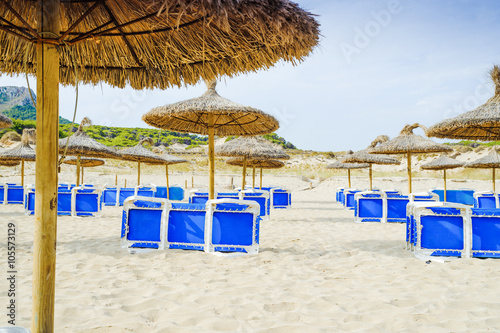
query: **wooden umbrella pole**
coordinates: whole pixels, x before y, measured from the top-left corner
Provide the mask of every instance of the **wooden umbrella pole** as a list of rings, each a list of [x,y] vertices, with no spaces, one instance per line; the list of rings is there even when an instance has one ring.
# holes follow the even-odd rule
[[[166,166],[166,181],[167,191],[166,189],[167,193],[167,199],[169,199],[169,180],[168,167],[168,163]]]
[[[262,183],[263,173],[262,175],[263,171],[263,168],[260,168],[260,190],[262,190]]]
[[[444,177],[444,202],[448,201],[447,200],[447,191],[446,176],[446,169],[443,170],[444,174],[443,173]]]
[[[411,165],[411,154],[409,151],[407,154],[407,163],[408,181],[408,186],[409,194],[412,193],[412,182]]]
[[[215,131],[214,126],[214,116],[211,112],[208,115],[208,144],[209,166],[209,199],[214,199],[215,186],[214,185],[214,175],[215,177],[214,166],[215,161],[214,154],[214,135]]]
[[[253,167],[253,175],[252,184],[252,188],[255,189],[255,169],[256,169],[254,165]]]
[[[76,186],[79,186],[80,184],[80,155],[77,156],[76,169]]]
[[[37,130],[38,136],[36,148],[36,177],[35,218],[33,254],[33,274],[31,328],[31,333],[54,332],[55,269],[56,263],[57,207],[57,186],[58,182],[57,163],[58,159],[59,111],[59,50],[55,45],[40,42],[36,44],[37,106]],[[60,0],[38,0],[36,13],[37,31],[60,35]]]
[[[349,168],[348,171],[348,188],[351,188],[351,173]]]
[[[140,185],[140,181],[141,167],[141,162],[138,162],[138,178],[137,183],[138,187]]]
[[[243,191],[245,189],[246,177],[247,158],[245,155],[243,162],[243,166],[242,183],[241,190]]]
[[[492,168],[492,178],[493,192],[497,191],[496,190],[496,171],[495,173],[496,168]]]
[[[21,161],[21,184],[24,188],[24,178],[25,168],[24,161],[25,160]]]
[[[370,162],[369,167],[369,188],[371,192],[372,190],[372,165]]]
[[[81,183],[84,184],[84,166],[81,166]]]
[[[115,186],[119,185],[118,184],[118,177],[116,173],[115,175]]]

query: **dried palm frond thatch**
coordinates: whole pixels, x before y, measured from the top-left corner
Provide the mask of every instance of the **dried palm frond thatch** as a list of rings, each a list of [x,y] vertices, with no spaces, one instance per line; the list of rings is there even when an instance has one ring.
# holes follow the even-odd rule
[[[345,163],[338,161],[331,163],[326,166],[327,169],[347,169],[347,170],[351,169],[355,169],[368,168],[370,164],[366,163]]]
[[[0,166],[4,166],[9,167],[17,166],[22,163],[19,161],[4,161],[0,160]]]
[[[236,103],[222,97],[216,92],[216,81],[207,82],[207,91],[200,97],[187,100],[155,108],[143,115],[142,120],[148,124],[160,128],[167,129],[173,131],[195,133],[204,135],[208,134],[208,119],[209,115],[213,115],[214,119],[214,135],[220,136],[239,135],[257,135],[270,133],[278,129],[279,125],[277,120],[272,116],[265,113],[257,109]]]
[[[253,159],[279,159],[286,160],[290,158],[290,156],[284,152],[281,147],[259,136],[251,136],[249,137],[239,137],[232,140],[228,141],[221,145],[216,147],[215,152],[216,155],[231,157],[246,157],[248,160]]]
[[[377,154],[395,154],[418,153],[449,152],[450,152],[454,149],[448,146],[436,143],[428,139],[413,133],[413,130],[419,127],[426,130],[424,126],[417,123],[410,125],[405,125],[404,127],[398,136],[388,141],[383,143],[377,147],[375,147],[369,152]]]
[[[444,154],[442,154],[439,158],[432,160],[432,161],[425,164],[421,165],[421,168],[425,170],[440,170],[451,169],[460,167],[464,166],[465,163],[457,160],[448,156]]]
[[[462,167],[465,163],[456,160],[444,154],[443,153],[440,157],[432,161],[421,166],[422,169],[427,170],[443,170],[444,190],[444,201],[447,202],[447,189],[446,174],[446,170],[455,168]]]
[[[285,160],[290,158],[288,154],[286,154],[280,146],[272,143],[260,136],[252,136],[248,137],[242,136],[227,142],[217,147],[215,152],[217,155],[229,157],[240,157],[243,161],[242,180],[242,184],[241,188],[244,189],[245,187],[246,169],[248,165],[248,160],[253,159],[270,159]],[[253,187],[255,187],[255,167],[253,167]]]
[[[285,165],[284,162],[278,160],[264,159],[252,159],[248,160],[243,157],[234,157],[236,158],[231,158],[226,161],[226,164],[236,166],[242,166],[245,173],[246,167],[250,167],[253,169],[252,176],[252,188],[255,188],[255,170],[260,168],[260,189],[262,189],[263,169],[276,169],[281,168]],[[244,177],[242,186],[244,186]]]
[[[6,116],[2,113],[0,111],[0,129],[11,127],[13,123],[11,119]]]
[[[440,122],[432,126],[426,131],[426,135],[430,137],[457,139],[464,139],[478,141],[493,141],[500,140],[500,69],[496,64],[490,72],[491,77],[495,87],[495,94],[487,102],[473,110],[464,113],[452,118]]]
[[[348,188],[351,188],[351,170],[354,169],[370,168],[370,164],[366,163],[345,163],[338,161],[335,162],[327,165],[326,168],[329,169],[344,169],[348,170]],[[353,154],[352,150],[350,154]],[[378,137],[375,141],[377,141]]]
[[[373,178],[372,171],[372,164],[400,164],[400,161],[395,158],[389,156],[372,154],[371,151],[380,143],[388,141],[388,137],[384,135],[380,135],[371,143],[369,147],[363,150],[345,155],[339,163],[355,163],[368,164],[369,172],[369,189],[372,190],[372,182]],[[350,171],[348,172],[349,180],[349,187],[351,186],[350,179]]]
[[[372,149],[370,153],[377,154],[407,154],[407,162],[408,184],[409,193],[412,193],[411,166],[411,155],[415,153],[450,152],[454,150],[451,147],[441,144],[436,143],[431,140],[415,134],[414,135],[413,130],[419,127],[425,131],[426,129],[424,126],[417,123],[410,125],[406,124],[398,136]]]
[[[0,140],[0,144],[3,145],[12,145],[13,143],[20,142],[21,140],[21,134],[20,136],[17,132],[11,131],[9,131],[4,134]]]
[[[496,189],[496,169],[500,167],[500,155],[496,149],[492,149],[489,154],[474,161],[465,164],[465,168],[492,168],[492,183],[493,191],[497,190]]]
[[[20,143],[15,147],[6,150],[0,153],[0,160],[7,161],[35,161],[36,157],[35,150],[29,145],[30,137],[35,134],[36,129],[27,129],[27,128],[23,130],[23,134]]]
[[[303,10],[296,4],[287,0],[268,0],[264,1],[242,0],[205,0],[195,1],[173,0],[145,0],[61,1],[60,18],[60,36],[37,34],[36,12],[37,7],[33,1],[9,0],[9,9],[2,10],[3,28],[0,32],[1,47],[0,52],[0,72],[8,74],[35,74],[36,66],[35,44],[39,40],[60,46],[60,83],[65,84],[75,84],[74,70],[76,65],[79,80],[85,84],[96,84],[103,82],[118,87],[124,87],[127,83],[136,89],[149,88],[165,89],[175,85],[195,84],[201,79],[214,79],[221,75],[233,76],[241,72],[248,72],[270,67],[280,60],[295,63],[304,59],[319,42],[319,25],[312,14]],[[27,64],[23,62],[27,48]],[[18,17],[25,18],[23,23]]]
[[[22,135],[21,142],[15,147],[6,150],[0,153],[0,161],[3,161],[5,163],[17,163],[21,162],[21,183],[24,187],[24,162],[27,161],[34,162],[36,159],[36,155],[35,150],[31,147],[29,143],[31,139],[35,138],[36,129],[31,128],[25,128]]]
[[[141,139],[137,145],[133,147],[124,149],[120,151],[121,159],[129,161],[147,163],[163,162],[163,160],[160,156],[145,148],[143,144],[148,143],[150,145],[154,144],[152,138],[148,137],[147,138]]]
[[[101,143],[100,143],[89,137],[84,131],[84,127],[93,125],[90,119],[86,117],[82,119],[82,120],[76,132],[69,137],[65,138],[59,140],[59,153],[76,156],[81,156],[103,158],[120,158],[120,154]],[[65,149],[67,144],[67,150]]]
[[[284,167],[285,163],[281,161],[277,160],[266,159],[264,160],[254,160],[250,159],[252,160],[247,160],[247,167],[250,167],[260,169],[276,169]],[[229,165],[243,167],[244,162],[244,158],[231,158],[225,161]]]
[[[83,167],[93,167],[100,166],[105,164],[105,160],[101,159],[84,157],[80,157],[80,165]],[[69,156],[62,162],[69,165],[76,165],[77,163],[77,157],[75,156]]]

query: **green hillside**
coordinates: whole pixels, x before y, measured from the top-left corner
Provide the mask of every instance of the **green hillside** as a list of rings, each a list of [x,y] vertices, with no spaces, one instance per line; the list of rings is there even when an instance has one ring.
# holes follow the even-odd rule
[[[9,109],[3,111],[3,113],[7,116],[12,119],[27,120],[36,120],[36,108],[31,105],[26,105],[22,106],[16,105],[15,106]],[[62,124],[71,124],[71,121],[60,116],[59,117],[59,123]]]

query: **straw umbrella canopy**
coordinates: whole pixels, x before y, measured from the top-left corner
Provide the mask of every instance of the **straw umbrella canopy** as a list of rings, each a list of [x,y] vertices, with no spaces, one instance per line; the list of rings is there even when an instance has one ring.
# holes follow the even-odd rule
[[[449,152],[454,151],[451,147],[441,144],[436,143],[429,139],[412,133],[415,128],[420,127],[426,131],[425,127],[417,123],[410,125],[405,125],[405,126],[400,133],[400,135],[372,149],[370,153],[379,154],[407,154],[407,162],[408,184],[409,193],[412,193],[411,154],[424,153]]]
[[[252,187],[255,188],[255,169],[258,168],[260,169],[260,189],[262,189],[262,183],[263,169],[276,169],[284,167],[285,163],[281,161],[277,160],[269,159],[264,159],[258,160],[252,159],[246,161],[246,165],[253,168],[253,178]],[[245,163],[245,159],[240,157],[231,158],[226,161],[226,164],[235,166],[239,166],[243,167]]]
[[[153,164],[156,162],[162,163],[164,161],[163,158],[147,149],[143,145],[146,143],[153,144],[152,138],[148,137],[147,138],[141,139],[137,145],[133,147],[125,149],[120,151],[121,159],[128,161],[137,162],[137,172],[138,176],[137,185],[140,185],[140,170],[141,163],[148,163]]]
[[[12,125],[13,124],[11,119],[6,116],[2,113],[0,111],[0,129],[11,127]]]
[[[165,165],[166,177],[167,195],[167,199],[169,199],[169,177],[168,166],[174,164],[183,163],[187,162],[187,160],[171,155],[167,153],[165,153],[161,155],[160,156],[156,155],[157,159],[149,159],[149,161],[145,162],[146,164],[157,165]],[[143,149],[152,154],[154,154],[148,150],[143,147]],[[152,138],[149,142],[151,144],[152,142]],[[143,150],[139,148],[141,151]]]
[[[105,160],[101,159],[93,158],[80,157],[79,161],[78,162],[78,157],[72,156],[68,156],[70,157],[65,158],[63,162],[64,163],[70,165],[75,165],[79,164],[81,168],[81,183],[84,183],[84,168],[89,167],[93,167],[100,166],[104,164],[105,164]]]
[[[0,159],[0,166],[4,166],[9,167],[17,166],[21,164],[21,162],[17,161],[1,161]]]
[[[230,76],[269,67],[281,60],[292,62],[301,61],[318,44],[319,26],[312,15],[288,0],[239,1],[119,0],[84,1],[41,0],[37,1],[1,0],[0,55],[0,72],[11,75],[30,74],[37,76],[37,121],[40,138],[37,145],[36,184],[37,190],[35,216],[34,264],[32,322],[32,333],[53,331],[55,288],[55,253],[57,212],[54,203],[57,199],[57,155],[59,84],[73,84],[77,81],[95,84],[103,81],[112,86],[123,87],[128,84],[136,89],[151,88],[163,89],[173,85],[194,84],[202,78],[210,80],[222,75]]]
[[[76,185],[80,186],[80,165],[79,161],[82,156],[88,157],[105,158],[120,158],[120,154],[103,144],[96,141],[88,136],[88,134],[84,132],[84,127],[93,125],[89,118],[85,117],[82,120],[76,132],[69,137],[65,138],[59,140],[59,152],[63,157],[63,161],[66,155],[72,155],[77,157],[76,180]]]
[[[367,163],[344,163],[340,161],[335,162],[327,165],[326,168],[329,169],[346,169],[348,172],[348,187],[351,188],[351,170],[353,169],[357,169],[368,168],[371,166]]]
[[[241,135],[245,136],[271,133],[279,127],[278,121],[273,117],[257,109],[239,104],[226,99],[217,94],[215,89],[216,85],[216,81],[207,82],[207,91],[200,97],[160,107],[155,108],[143,115],[142,119],[148,124],[159,128],[182,132],[187,132],[208,135],[209,179],[209,198],[214,199],[214,166],[215,162],[214,153],[214,136]]]
[[[430,137],[457,139],[475,140],[482,141],[495,141],[500,140],[500,69],[496,64],[490,72],[491,78],[495,85],[495,94],[484,104],[471,111],[466,112],[457,116],[440,122],[428,128],[425,134]]]
[[[29,129],[25,128],[23,132],[20,144],[13,148],[4,151],[0,153],[0,161],[7,162],[21,162],[21,185],[24,186],[24,162],[26,161],[35,162],[36,158],[35,150],[30,146],[29,141],[35,137],[35,129]]]
[[[489,154],[474,161],[465,164],[464,167],[469,168],[492,168],[492,188],[495,193],[496,189],[496,169],[500,167],[500,155],[494,148]]]
[[[248,137],[239,137],[224,143],[216,148],[216,154],[221,156],[232,157],[239,157],[243,159],[242,182],[241,190],[245,188],[246,169],[248,165],[247,161],[251,159],[258,160],[267,159],[286,160],[290,158],[278,145],[272,143],[260,136],[252,136]],[[253,179],[255,179],[255,167],[253,167]]]
[[[379,135],[376,139],[371,142],[370,146],[363,150],[356,152],[349,151],[349,152],[346,156],[342,158],[341,163],[354,163],[369,164],[369,189],[372,190],[373,189],[372,182],[373,177],[372,173],[372,164],[383,164],[387,165],[394,164],[400,164],[400,161],[395,158],[388,156],[371,154],[371,152],[377,145],[385,142],[389,140],[389,137],[385,135]]]
[[[452,158],[444,154],[443,154],[438,158],[433,160],[421,166],[422,170],[443,170],[444,188],[444,201],[447,202],[447,195],[446,170],[455,168],[462,167],[465,163]]]

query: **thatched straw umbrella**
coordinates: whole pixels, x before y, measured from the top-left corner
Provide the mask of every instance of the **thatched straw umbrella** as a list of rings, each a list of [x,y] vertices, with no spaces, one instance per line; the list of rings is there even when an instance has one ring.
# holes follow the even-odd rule
[[[343,163],[339,161],[335,162],[327,165],[326,168],[329,169],[347,169],[348,173],[348,187],[351,188],[351,171],[352,169],[356,169],[369,168],[371,164],[365,163]]]
[[[400,133],[400,135],[390,140],[371,150],[371,153],[378,154],[407,154],[407,160],[408,184],[409,193],[412,193],[411,154],[422,153],[449,152],[454,151],[451,147],[433,142],[429,139],[414,134],[413,131],[415,128],[420,127],[426,130],[425,127],[417,123],[410,125],[406,125]]]
[[[222,75],[230,76],[269,67],[281,60],[292,62],[301,61],[317,45],[319,37],[318,24],[310,13],[304,11],[288,0],[238,1],[119,0],[85,1],[67,1],[55,0],[31,1],[11,0],[3,1],[0,31],[0,72],[17,75],[26,73],[37,76],[37,121],[40,138],[37,145],[36,184],[37,190],[35,216],[34,264],[32,322],[32,333],[53,331],[55,278],[55,253],[57,212],[54,203],[57,199],[57,155],[59,84],[73,84],[77,81],[96,84],[102,81],[113,86],[123,87],[129,83],[134,89],[153,88],[164,89],[174,85],[194,84],[202,78],[210,80]]]
[[[496,169],[500,167],[500,155],[494,148],[489,154],[474,161],[465,164],[464,167],[469,168],[492,168],[492,188],[495,193],[496,189]]]
[[[6,116],[2,113],[0,111],[0,129],[11,127],[12,125],[13,124],[11,119]]]
[[[471,111],[466,112],[453,118],[447,119],[427,128],[426,135],[430,137],[487,141],[495,141],[500,140],[500,71],[499,67],[495,65],[490,73],[492,79],[495,85],[495,95],[484,104]]]
[[[124,160],[136,162],[138,167],[137,170],[138,176],[137,185],[140,185],[140,179],[141,163],[157,164],[155,163],[163,164],[164,160],[163,158],[147,149],[143,145],[146,143],[153,144],[153,139],[149,137],[141,139],[137,145],[133,147],[125,149],[120,151],[121,157]]]
[[[247,161],[251,159],[258,160],[267,159],[286,160],[290,158],[278,145],[272,143],[260,136],[253,136],[249,137],[239,137],[224,143],[216,148],[216,154],[221,156],[232,157],[238,157],[243,159],[242,182],[241,190],[245,189],[245,184]],[[255,168],[253,168],[253,178],[255,178]]]
[[[165,165],[166,179],[167,195],[167,199],[169,199],[169,175],[168,166],[174,164],[189,162],[187,160],[171,155],[167,153],[163,153],[165,154],[159,155],[160,159],[156,160],[151,160],[145,163],[152,165]]]
[[[255,188],[255,168],[260,169],[260,190],[262,187],[263,169],[276,169],[284,167],[284,162],[277,160],[268,159],[256,160],[251,159],[246,161],[246,166],[253,167],[253,175],[252,188]],[[245,158],[237,157],[235,158],[231,158],[226,161],[226,164],[234,166],[238,166],[243,167],[245,164]]]
[[[84,183],[84,168],[89,167],[93,167],[100,166],[105,164],[105,160],[101,159],[93,158],[80,157],[79,161],[78,161],[78,157],[72,156],[68,156],[70,157],[65,158],[63,162],[64,163],[70,165],[74,165],[76,166],[79,162],[79,164],[81,168],[81,183]]]
[[[372,165],[375,164],[400,164],[400,161],[395,158],[388,156],[371,154],[371,152],[377,145],[385,142],[389,140],[389,137],[385,135],[378,135],[376,139],[372,141],[370,145],[364,150],[353,153],[352,151],[349,151],[347,155],[342,158],[341,163],[354,163],[369,164],[369,189],[372,190],[373,189],[372,182],[373,177],[372,173]]]
[[[209,83],[207,81],[207,91],[200,97],[152,109],[142,117],[143,121],[155,127],[181,132],[187,132],[208,135],[209,177],[209,198],[214,199],[214,136],[241,135],[247,136],[271,133],[279,127],[278,121],[273,117],[257,109],[241,105],[221,97],[217,93],[215,89],[216,85],[216,80]]]
[[[113,150],[89,137],[84,131],[84,127],[93,125],[89,118],[85,117],[82,120],[76,132],[72,136],[65,138],[59,140],[59,153],[65,158],[66,155],[70,155],[77,156],[76,185],[80,186],[80,165],[79,161],[82,156],[88,157],[105,158],[120,158],[120,154]]]
[[[35,129],[24,129],[23,132],[21,142],[18,146],[4,151],[0,154],[0,160],[6,162],[21,162],[21,185],[24,186],[24,162],[27,161],[33,162],[36,160],[36,156],[35,151],[29,144],[30,139],[34,138],[35,134]]]
[[[9,167],[17,166],[21,164],[21,162],[17,161],[1,161],[0,159],[0,166],[4,166]]]
[[[425,170],[443,170],[444,188],[444,201],[447,202],[447,195],[446,190],[447,192],[446,171],[448,169],[452,169],[462,167],[465,163],[452,158],[444,154],[443,154],[438,158],[432,161],[422,165],[421,168]]]

